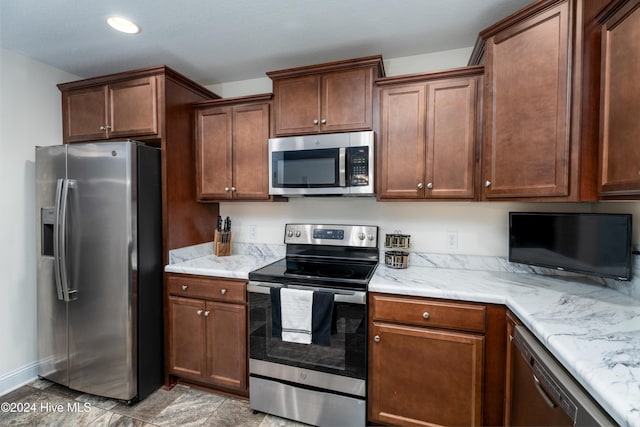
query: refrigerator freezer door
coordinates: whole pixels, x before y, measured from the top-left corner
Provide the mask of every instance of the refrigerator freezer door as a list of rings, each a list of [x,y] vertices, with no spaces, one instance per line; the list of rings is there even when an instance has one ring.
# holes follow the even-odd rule
[[[67,303],[63,301],[61,283],[56,281],[56,276],[59,272],[58,241],[60,229],[58,225],[62,185],[66,177],[66,146],[36,147],[36,217],[38,221],[36,246],[37,272],[37,304],[39,376],[64,385],[68,385],[68,344]]]
[[[68,261],[66,266],[69,290],[74,299],[68,303],[69,317],[69,387],[92,394],[124,400],[135,398],[137,391],[135,329],[136,309],[132,299],[136,292],[136,208],[136,145],[129,142],[111,143],[69,144],[67,162],[70,183],[67,204],[68,217],[67,238]]]

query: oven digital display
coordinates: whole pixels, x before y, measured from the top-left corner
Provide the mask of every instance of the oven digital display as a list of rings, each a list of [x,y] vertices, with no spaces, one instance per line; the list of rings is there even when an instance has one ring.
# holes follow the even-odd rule
[[[332,229],[314,229],[313,234],[313,238],[316,239],[344,240],[344,230]]]

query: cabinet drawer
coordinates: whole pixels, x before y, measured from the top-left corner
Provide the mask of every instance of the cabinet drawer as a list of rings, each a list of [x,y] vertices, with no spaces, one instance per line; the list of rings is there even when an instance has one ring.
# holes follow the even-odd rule
[[[485,313],[487,309],[483,306],[450,302],[434,301],[418,298],[406,298],[373,294],[371,294],[371,306],[374,320],[381,320],[423,326],[428,326],[463,330],[485,332]]]
[[[169,294],[184,297],[198,297],[206,299],[211,299],[220,301],[242,303],[246,303],[245,285],[245,281],[237,280],[210,278],[201,276],[185,275],[168,275],[167,282],[168,290]]]

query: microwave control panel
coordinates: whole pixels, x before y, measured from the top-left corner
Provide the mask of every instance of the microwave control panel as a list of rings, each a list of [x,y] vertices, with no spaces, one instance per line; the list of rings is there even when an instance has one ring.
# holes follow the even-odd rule
[[[369,147],[350,147],[348,150],[348,173],[350,186],[365,186],[369,185]]]

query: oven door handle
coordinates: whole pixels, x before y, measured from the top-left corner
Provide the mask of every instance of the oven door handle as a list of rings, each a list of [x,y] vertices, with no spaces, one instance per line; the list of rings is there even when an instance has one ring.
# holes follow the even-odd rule
[[[288,286],[280,283],[264,282],[250,281],[247,286],[247,292],[251,293],[270,294],[270,288],[281,288],[286,287],[294,289],[298,289],[328,292],[334,294],[334,302],[340,302],[365,305],[367,299],[367,295],[366,291],[353,291],[339,290],[331,288],[313,287],[314,286],[292,284]]]

